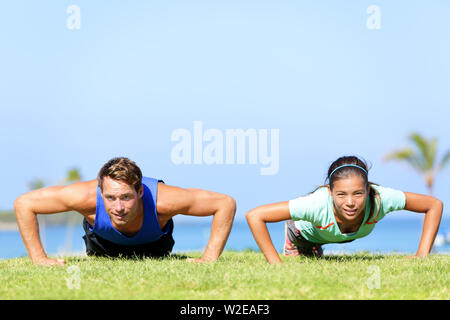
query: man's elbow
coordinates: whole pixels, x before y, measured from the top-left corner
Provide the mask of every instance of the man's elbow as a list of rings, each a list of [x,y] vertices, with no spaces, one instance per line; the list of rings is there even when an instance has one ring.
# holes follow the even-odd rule
[[[16,210],[22,207],[23,207],[26,202],[26,197],[24,193],[23,195],[22,195],[15,199],[14,204],[14,209]]]
[[[226,195],[224,195],[223,202],[224,207],[228,209],[226,210],[234,217],[236,210],[237,207],[235,199],[230,196]]]
[[[14,204],[14,211],[16,215],[29,205],[29,198],[28,200],[27,194],[24,194],[15,199]]]

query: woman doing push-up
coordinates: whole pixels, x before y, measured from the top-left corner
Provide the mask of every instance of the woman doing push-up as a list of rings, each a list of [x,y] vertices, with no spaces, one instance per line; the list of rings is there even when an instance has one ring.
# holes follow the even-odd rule
[[[283,255],[323,256],[322,245],[329,243],[338,243],[349,242],[366,236],[372,232],[376,225],[387,213],[398,210],[406,210],[416,212],[425,213],[422,236],[415,257],[425,257],[430,253],[440,224],[443,208],[443,202],[431,196],[401,191],[378,185],[369,181],[368,176],[368,169],[366,163],[354,156],[346,156],[338,159],[332,163],[328,170],[327,178],[328,184],[320,186],[310,194],[288,201],[264,205],[251,210],[245,215],[256,242],[269,263],[281,263],[281,260],[271,240],[266,223],[271,222],[278,222],[287,220],[285,228],[285,242],[283,250]]]

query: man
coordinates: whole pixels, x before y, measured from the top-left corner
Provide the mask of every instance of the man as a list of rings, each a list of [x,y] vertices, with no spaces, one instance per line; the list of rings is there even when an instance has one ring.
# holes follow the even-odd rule
[[[52,259],[47,256],[40,241],[38,224],[36,215],[72,211],[76,211],[84,216],[83,226],[86,233],[84,237],[87,255],[110,256],[148,256],[157,257],[169,255],[175,242],[172,237],[173,223],[172,218],[179,214],[195,216],[213,216],[210,239],[201,259],[189,259],[190,262],[205,262],[217,260],[222,252],[230,232],[236,209],[235,200],[229,196],[210,191],[189,188],[185,189],[164,184],[161,180],[144,177],[136,164],[128,158],[121,157],[111,159],[101,169],[96,180],[74,183],[67,186],[56,186],[43,188],[26,193],[17,198],[14,204],[19,229],[27,251],[34,265],[65,265],[64,259]]]

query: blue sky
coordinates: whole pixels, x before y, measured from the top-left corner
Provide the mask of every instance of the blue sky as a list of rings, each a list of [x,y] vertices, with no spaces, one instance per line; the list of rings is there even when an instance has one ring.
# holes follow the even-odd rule
[[[85,180],[94,179],[101,165],[113,156],[128,156],[141,167],[145,175],[162,179],[173,185],[214,190],[232,195],[238,202],[237,219],[242,218],[246,211],[261,204],[287,200],[309,192],[324,181],[328,166],[339,156],[351,154],[362,156],[372,164],[370,179],[379,184],[412,192],[427,193],[422,178],[404,164],[382,161],[383,156],[391,150],[407,146],[409,133],[417,131],[428,137],[438,137],[440,156],[450,147],[450,38],[449,3],[444,1],[87,1],[11,1],[2,5],[0,16],[0,97],[1,119],[0,134],[2,178],[0,209],[11,209],[15,198],[28,190],[28,182],[40,177],[50,184],[56,184],[70,167],[78,166]],[[175,129],[183,128],[192,131],[194,121],[201,121],[205,129],[278,129],[280,134],[279,171],[273,175],[260,175],[260,165],[175,165],[171,160],[171,151],[175,144],[170,138]],[[436,178],[435,195],[446,203],[450,201],[450,167]],[[371,4],[380,7],[380,29],[369,30],[366,23],[370,16],[366,11]],[[80,29],[70,30],[66,24],[71,15],[66,10],[71,4],[80,7]]]

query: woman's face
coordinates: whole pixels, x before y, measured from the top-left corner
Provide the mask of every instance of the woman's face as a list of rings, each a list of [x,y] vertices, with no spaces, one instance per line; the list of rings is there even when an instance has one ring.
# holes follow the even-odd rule
[[[357,222],[365,212],[365,206],[368,193],[364,179],[358,175],[350,175],[350,176],[336,180],[334,183],[333,189],[328,189],[333,200],[335,209],[335,213],[339,221],[338,222],[348,223]]]

